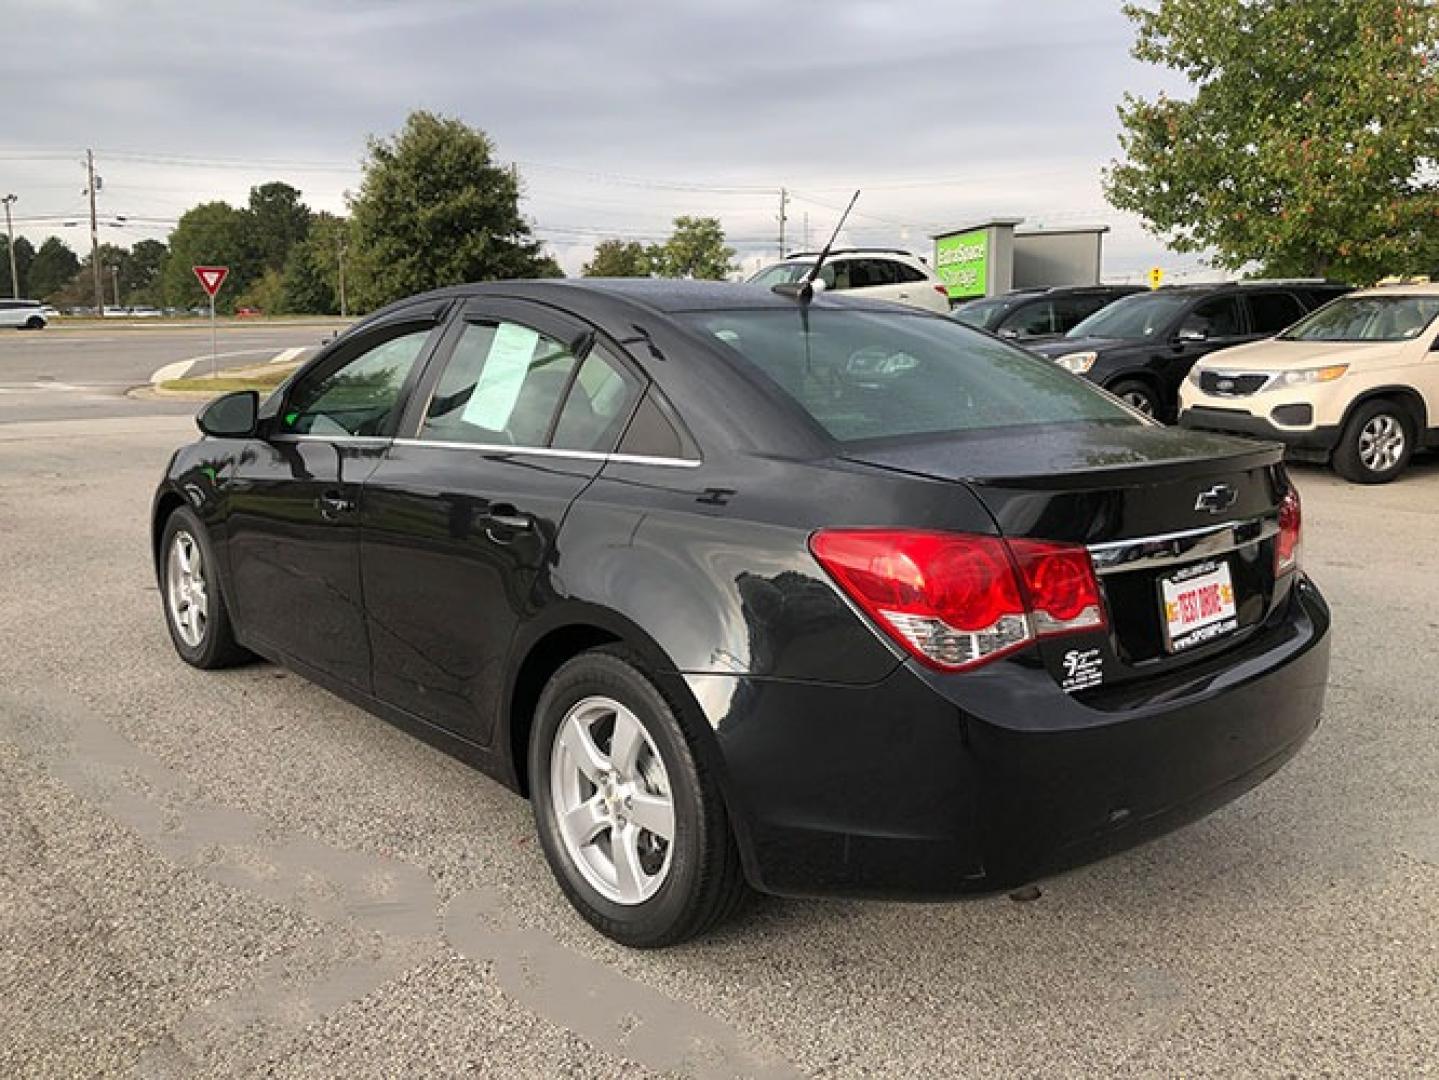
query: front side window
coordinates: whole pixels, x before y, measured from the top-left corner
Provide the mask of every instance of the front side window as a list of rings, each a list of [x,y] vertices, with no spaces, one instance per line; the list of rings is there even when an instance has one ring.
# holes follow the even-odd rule
[[[491,320],[468,322],[448,361],[432,396],[419,436],[423,440],[534,447],[545,446],[551,425],[577,360],[568,346],[532,328],[510,322]]]
[[[401,331],[369,348],[332,371],[299,382],[287,397],[283,418],[283,430],[288,433],[340,436],[383,436],[391,434],[397,418],[400,395],[406,379],[433,331],[432,326]]]
[[[1241,312],[1238,297],[1216,297],[1201,303],[1184,319],[1179,331],[1180,335],[1190,334],[1210,339],[1232,337],[1242,334]]]
[[[1079,323],[1067,334],[1068,338],[1091,337],[1130,340],[1146,340],[1161,335],[1189,303],[1189,296],[1154,292],[1129,296],[1110,304]]]
[[[1111,299],[1103,295],[1075,296],[1055,298],[1054,305],[1055,330],[1059,333],[1066,333],[1088,317],[1104,307]]]
[[[1025,338],[1047,335],[1055,332],[1053,303],[1045,299],[1025,305],[1004,320],[998,331],[1002,336]]]
[[[1013,306],[1014,302],[1001,299],[986,299],[971,301],[957,306],[950,313],[952,318],[975,328],[993,330],[999,325],[1005,315]]]
[[[679,317],[714,339],[744,364],[759,370],[837,441],[848,442],[887,437],[1010,428],[1030,428],[1059,423],[1086,422],[1139,423],[1130,412],[1099,391],[1044,360],[950,320],[911,315],[898,308],[891,312],[812,308],[795,308],[690,313]]]
[[[1366,295],[1344,297],[1311,314],[1282,335],[1283,340],[1338,342],[1404,341],[1417,337],[1439,316],[1439,296]]]

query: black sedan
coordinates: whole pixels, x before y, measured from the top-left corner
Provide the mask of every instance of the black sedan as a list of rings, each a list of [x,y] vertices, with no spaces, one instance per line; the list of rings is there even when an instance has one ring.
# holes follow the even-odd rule
[[[575,907],[602,932],[633,946],[667,945],[704,931],[733,910],[748,891],[939,898],[1009,889],[1151,837],[1223,804],[1281,767],[1318,723],[1327,679],[1329,612],[1300,567],[1300,507],[1276,447],[1161,427],[1045,361],[947,318],[874,302],[702,282],[500,283],[443,290],[389,306],[340,336],[263,403],[248,391],[214,400],[199,416],[204,438],[177,451],[153,501],[154,551],[170,633],[183,660],[206,669],[266,656],[447,750],[530,797],[547,861]]]

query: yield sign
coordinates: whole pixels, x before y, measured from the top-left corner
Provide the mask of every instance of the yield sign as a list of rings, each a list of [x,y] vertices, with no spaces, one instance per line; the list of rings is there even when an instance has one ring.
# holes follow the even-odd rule
[[[193,271],[208,296],[214,298],[228,275],[229,270],[228,266],[193,266]]]

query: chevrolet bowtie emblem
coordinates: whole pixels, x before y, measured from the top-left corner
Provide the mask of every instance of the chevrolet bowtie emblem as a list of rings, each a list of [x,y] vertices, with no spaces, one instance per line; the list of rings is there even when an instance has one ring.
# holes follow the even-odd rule
[[[1220,483],[1201,493],[1197,496],[1194,506],[1195,511],[1206,511],[1212,514],[1218,514],[1233,506],[1237,499],[1238,493],[1234,487],[1228,484]]]

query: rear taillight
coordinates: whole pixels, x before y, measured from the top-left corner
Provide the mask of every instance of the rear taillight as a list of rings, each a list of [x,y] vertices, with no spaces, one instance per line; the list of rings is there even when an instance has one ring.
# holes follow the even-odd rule
[[[949,299],[948,286],[938,283],[933,286],[936,292],[948,299]]]
[[[996,537],[925,531],[868,529],[818,531],[810,541],[815,556],[851,599],[911,654],[930,666],[949,671],[965,669],[1002,656],[1039,637],[1105,626],[1098,586],[1087,551],[1081,547],[1023,540],[1005,541]]]
[[[1297,570],[1300,564],[1302,523],[1301,506],[1297,489],[1291,486],[1287,489],[1279,504],[1279,529],[1275,543],[1275,569],[1276,577]]]

